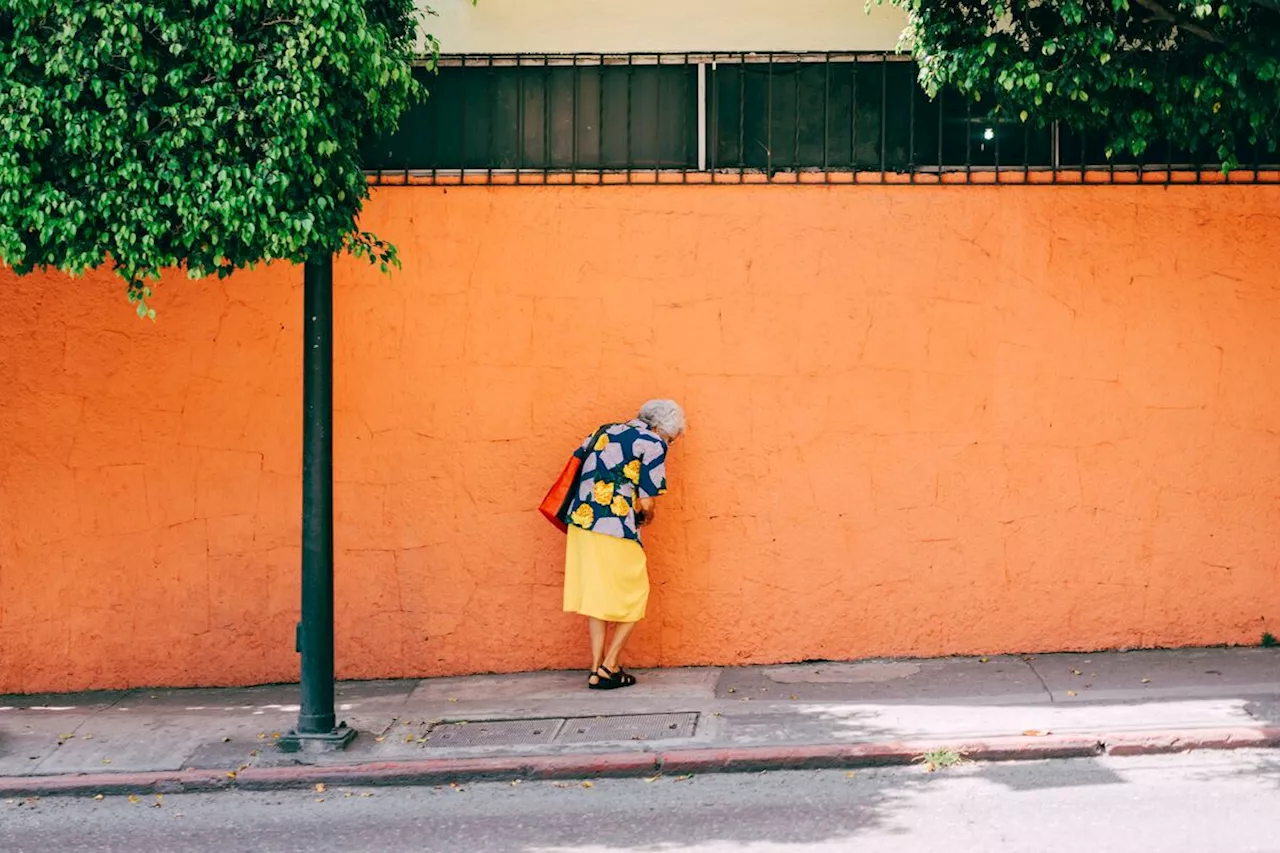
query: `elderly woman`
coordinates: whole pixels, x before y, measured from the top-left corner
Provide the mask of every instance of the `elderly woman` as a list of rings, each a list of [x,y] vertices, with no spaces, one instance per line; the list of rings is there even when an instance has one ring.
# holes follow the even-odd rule
[[[641,529],[653,521],[655,499],[666,492],[665,458],[670,443],[682,435],[687,427],[681,406],[670,400],[653,400],[642,405],[636,420],[603,426],[574,453],[582,460],[579,488],[570,505],[563,610],[588,616],[592,661],[588,688],[603,690],[634,686],[636,678],[621,668],[619,658],[637,622],[645,616],[649,586]],[[613,624],[613,635],[606,652],[607,628]]]

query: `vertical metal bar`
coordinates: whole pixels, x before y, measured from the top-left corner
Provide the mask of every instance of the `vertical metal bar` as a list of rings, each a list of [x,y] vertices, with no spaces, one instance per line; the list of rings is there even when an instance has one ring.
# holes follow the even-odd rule
[[[579,57],[575,54],[572,59],[573,65],[572,73],[570,82],[572,87],[571,98],[571,147],[570,182],[576,185],[577,175],[580,124],[579,119],[579,99],[580,73],[578,63]]]
[[[680,162],[681,166],[682,182],[687,183],[689,170],[687,137],[689,128],[688,115],[689,83],[690,58],[688,53],[684,54],[684,64],[681,70],[681,82],[682,96],[679,108],[679,114],[680,118],[679,131],[680,146],[682,154]]]
[[[1024,183],[1029,183],[1030,135],[1030,126],[1024,122],[1023,159],[1023,175]]]
[[[709,123],[711,138],[709,144],[709,167],[712,183],[716,182],[719,163],[720,127],[719,122],[719,99],[720,79],[716,54],[712,53],[711,59],[709,84],[711,99]]]
[[[831,55],[828,51],[824,57],[824,82],[823,105],[823,125],[824,129],[823,144],[823,161],[822,165],[824,176],[824,182],[830,183],[829,149],[830,125],[829,121],[830,103],[830,75]]]
[[[993,141],[994,157],[994,180],[996,184],[1000,183],[1001,168],[1000,147],[1001,130],[998,116],[994,115],[988,116],[993,126],[994,137]]]
[[[516,60],[517,109],[517,163],[515,177],[515,184],[520,185],[522,178],[522,174],[525,167],[525,135],[526,131],[523,57],[517,53]]]
[[[431,176],[433,185],[437,181],[439,164],[439,145],[441,124],[439,118],[439,98],[429,97],[428,101],[431,112],[431,127],[432,131],[431,142]],[[408,171],[406,167],[406,182],[408,177]]]
[[[911,89],[908,96],[909,111],[908,158],[908,165],[909,179],[912,184],[916,183],[916,179],[915,120],[916,95],[915,90]]]
[[[551,145],[551,96],[552,90],[549,60],[549,56],[543,54],[542,93],[543,123],[543,182],[546,183],[553,166],[553,159]]]
[[[795,57],[793,62],[794,94],[793,114],[794,128],[793,153],[792,166],[794,173],[795,180],[799,182],[801,169],[800,154],[800,111],[802,64],[799,57]]]
[[[1061,127],[1060,122],[1054,121],[1051,126],[1051,168],[1052,172],[1051,179],[1052,183],[1058,183],[1061,166]]]
[[[745,98],[746,76],[745,72],[746,54],[738,54],[739,84],[739,102],[738,117],[739,133],[738,133],[740,182],[745,181],[746,157],[745,132]]]
[[[887,84],[888,54],[883,54],[881,60],[881,87],[880,110],[880,166],[881,182],[885,181],[887,173]]]
[[[597,134],[598,183],[603,184],[603,177],[605,169],[605,128],[604,124],[605,112],[605,57],[602,53],[598,58],[598,101]]]
[[[851,133],[850,162],[851,170],[855,175],[855,181],[858,169],[857,152],[858,126],[859,103],[858,98],[858,88],[859,62],[856,56],[851,64]]]
[[[308,261],[304,264],[304,296],[302,526],[301,613],[297,646],[301,655],[300,678],[300,705],[296,735],[346,743],[336,728],[334,700],[333,561],[332,320],[332,255],[326,254]]]
[[[486,184],[493,184],[494,143],[494,136],[496,121],[497,87],[497,79],[493,59],[490,57],[487,77],[489,85],[487,94],[488,106],[488,123],[486,164]]]
[[[773,175],[772,155],[773,151],[772,141],[773,119],[772,109],[773,101],[773,53],[769,52],[767,59],[766,123],[766,180],[772,183]]]
[[[945,127],[944,123],[945,105],[945,90],[939,90],[937,101],[938,113],[938,124],[937,131],[938,135],[937,150],[937,163],[939,180],[941,180],[944,169],[944,139]]]
[[[460,75],[463,90],[461,123],[460,127],[461,139],[459,183],[465,183],[465,175],[467,155],[467,103],[470,99],[468,90],[469,86],[469,78],[466,72],[466,56],[462,55],[460,59]]]
[[[663,146],[662,129],[662,120],[663,114],[661,106],[662,72],[662,56],[658,54],[655,58],[655,73],[656,82],[655,89],[655,128],[656,150],[656,164],[654,172],[654,184],[658,183],[663,166],[662,150]]]
[[[697,140],[698,144],[697,163],[697,171],[707,171],[708,137],[707,70],[705,62],[699,62],[697,66]]]
[[[972,109],[973,99],[965,95],[965,169],[966,183],[972,183],[972,146],[974,129],[974,125],[972,119]]]
[[[632,133],[632,124],[633,110],[632,106],[633,94],[633,55],[628,53],[627,57],[626,96],[626,173],[626,183],[631,185],[633,168]]]

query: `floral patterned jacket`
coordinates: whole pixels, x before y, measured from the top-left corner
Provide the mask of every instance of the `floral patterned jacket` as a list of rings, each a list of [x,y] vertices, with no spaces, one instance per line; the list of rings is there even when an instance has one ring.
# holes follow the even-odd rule
[[[595,435],[588,437],[574,455],[583,460],[578,491],[569,509],[570,523],[589,531],[643,543],[636,517],[637,500],[643,498],[653,498],[667,491],[665,463],[667,443],[640,420],[632,421],[608,426],[592,444]]]

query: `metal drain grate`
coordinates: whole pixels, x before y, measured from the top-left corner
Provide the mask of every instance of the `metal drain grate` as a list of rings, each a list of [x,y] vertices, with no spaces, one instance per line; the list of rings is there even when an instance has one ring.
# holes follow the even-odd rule
[[[643,741],[693,737],[698,719],[698,712],[689,713],[606,716],[568,719],[556,740],[560,742],[573,743],[638,740]]]
[[[551,743],[565,721],[561,719],[524,719],[474,722],[457,722],[441,723],[431,728],[423,745],[427,748],[448,748],[494,746]]]

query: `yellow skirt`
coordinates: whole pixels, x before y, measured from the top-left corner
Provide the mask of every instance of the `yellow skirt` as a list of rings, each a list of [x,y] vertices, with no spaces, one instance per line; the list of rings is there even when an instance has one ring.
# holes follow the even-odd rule
[[[635,622],[644,618],[649,592],[646,555],[641,545],[634,541],[591,532],[570,525],[567,535],[563,610],[613,622]]]

